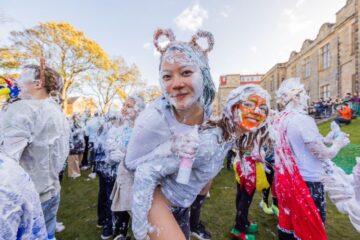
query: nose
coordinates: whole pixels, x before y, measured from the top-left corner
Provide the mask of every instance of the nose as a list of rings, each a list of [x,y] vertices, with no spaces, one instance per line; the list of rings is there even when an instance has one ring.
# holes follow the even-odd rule
[[[257,106],[254,111],[255,113],[260,114],[262,113],[261,109]]]
[[[173,81],[173,89],[180,89],[184,87],[184,83],[180,75],[176,74],[175,76],[174,74]]]

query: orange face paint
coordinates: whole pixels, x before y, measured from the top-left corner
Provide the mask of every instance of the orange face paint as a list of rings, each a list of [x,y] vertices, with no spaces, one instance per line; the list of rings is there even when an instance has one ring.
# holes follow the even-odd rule
[[[249,96],[247,100],[242,102],[237,106],[240,122],[238,123],[240,127],[249,130],[253,128],[256,128],[262,124],[265,120],[267,116],[268,112],[268,108],[266,104],[266,100],[263,98],[255,94],[253,94]]]

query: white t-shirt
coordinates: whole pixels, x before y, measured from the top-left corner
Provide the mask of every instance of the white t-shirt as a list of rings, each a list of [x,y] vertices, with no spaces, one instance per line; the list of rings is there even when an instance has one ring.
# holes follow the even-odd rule
[[[300,173],[305,181],[316,182],[320,182],[321,177],[323,173],[322,162],[315,157],[305,145],[307,143],[313,142],[322,141],[322,136],[319,132],[318,128],[313,118],[309,116],[304,114],[298,113],[290,116],[287,122],[287,135],[289,139],[289,142],[295,155],[297,164],[299,169]]]

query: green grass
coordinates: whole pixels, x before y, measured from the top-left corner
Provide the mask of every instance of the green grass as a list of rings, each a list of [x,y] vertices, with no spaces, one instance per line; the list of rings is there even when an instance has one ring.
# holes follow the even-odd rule
[[[57,239],[64,240],[68,240],[78,239],[85,240],[100,239],[100,230],[96,228],[97,216],[97,202],[98,180],[87,180],[88,170],[79,179],[73,180],[65,177],[61,194],[62,199],[58,217],[59,221],[63,221],[66,227],[65,231],[57,235]],[[202,212],[202,220],[211,232],[214,240],[220,240],[231,239],[228,233],[234,223],[235,211],[235,202],[236,186],[233,172],[224,168],[215,179],[211,191],[211,198],[206,200]],[[339,213],[335,206],[327,198],[327,212],[326,229],[329,240],[360,239],[359,233],[354,229],[349,220],[347,215]],[[335,160],[336,164],[350,171],[355,163],[355,155],[360,156],[360,118],[353,121],[351,125],[345,126],[341,129],[350,134],[351,145],[342,150]],[[250,210],[250,218],[259,224],[259,231],[256,235],[257,240],[269,240],[276,239],[277,229],[276,231],[277,218],[273,215],[267,215],[263,213],[259,207],[260,193],[256,193]],[[328,132],[330,123],[324,123],[319,126],[320,132],[324,135]]]

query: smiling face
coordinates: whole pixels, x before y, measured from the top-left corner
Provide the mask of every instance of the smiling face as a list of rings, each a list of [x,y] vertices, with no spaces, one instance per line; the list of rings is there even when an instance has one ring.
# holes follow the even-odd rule
[[[164,58],[164,60],[161,66],[160,76],[163,87],[169,98],[170,103],[178,110],[185,110],[191,108],[199,99],[203,91],[203,81],[201,72],[199,67],[191,61],[188,58],[184,53],[175,51],[169,53]]]
[[[266,119],[269,110],[266,104],[266,100],[262,97],[255,94],[250,94],[246,101],[243,101],[233,107],[233,114],[235,117],[235,121],[238,126],[244,129],[249,130],[259,127]]]

